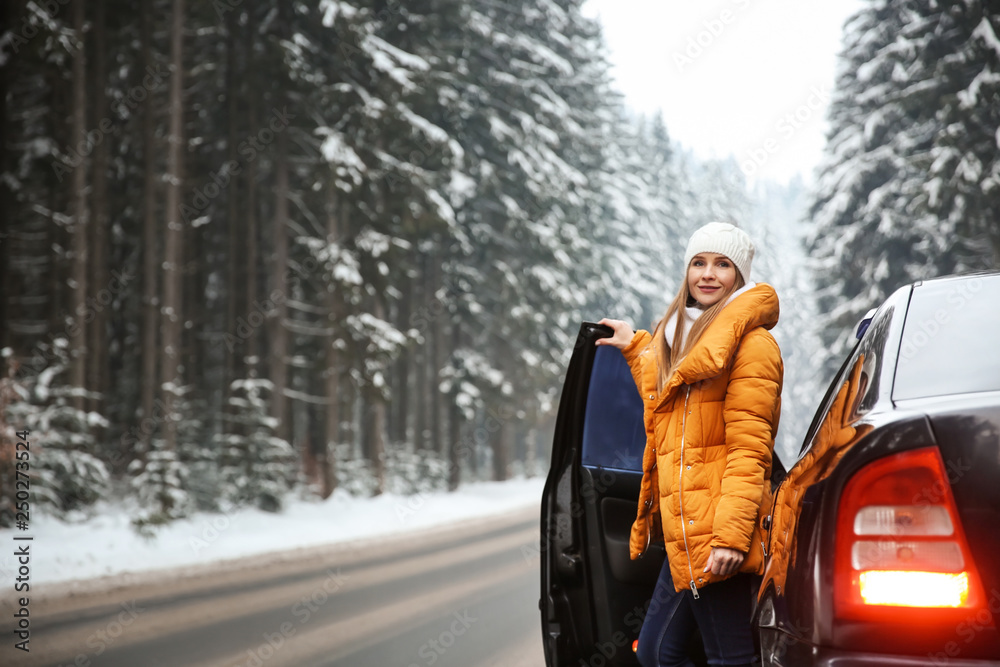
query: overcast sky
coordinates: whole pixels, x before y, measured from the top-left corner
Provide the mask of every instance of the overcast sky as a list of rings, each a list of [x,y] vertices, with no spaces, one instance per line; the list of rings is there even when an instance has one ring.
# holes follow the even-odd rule
[[[785,0],[587,0],[584,13],[601,18],[618,85],[631,109],[649,114],[661,110],[670,136],[702,157],[734,156],[750,179],[768,178],[784,182],[798,172],[809,182],[823,148],[826,125],[825,115],[845,20],[861,6],[861,0],[826,0],[817,3]]]

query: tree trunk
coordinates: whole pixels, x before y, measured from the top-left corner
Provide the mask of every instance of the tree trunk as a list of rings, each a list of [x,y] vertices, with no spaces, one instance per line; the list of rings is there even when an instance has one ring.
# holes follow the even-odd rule
[[[243,271],[243,253],[236,251],[242,244],[241,238],[244,232],[239,215],[240,179],[231,174],[226,194],[228,236],[226,310],[227,343],[224,355],[223,382],[222,391],[224,414],[232,414],[232,407],[229,402],[232,382],[237,378],[245,375],[243,364],[245,344],[236,325],[245,296],[239,288]],[[226,14],[226,91],[227,105],[226,120],[228,128],[227,149],[227,164],[239,164],[238,143],[240,83],[239,78],[237,39],[239,12],[229,10]]]
[[[66,298],[68,279],[67,269],[60,249],[66,248],[69,242],[69,236],[65,228],[54,221],[54,215],[49,215],[45,228],[49,270],[47,292],[51,296],[47,315],[48,325],[48,331],[55,337],[61,336],[66,330],[66,314],[63,302]],[[49,210],[54,212],[62,202],[60,195],[56,188],[50,188],[48,194]]]
[[[418,329],[423,341],[415,348],[413,357],[415,374],[414,382],[416,390],[414,395],[413,416],[414,425],[413,438],[416,451],[431,449],[427,437],[427,428],[430,405],[428,398],[431,389],[428,368],[430,358],[429,351],[431,343],[430,336],[431,317],[429,291],[428,262],[425,253],[419,256],[420,268],[420,279],[414,282],[415,288],[414,300],[418,307],[417,316],[413,321],[413,326]]]
[[[271,326],[268,349],[269,361],[269,376],[274,388],[271,400],[271,415],[277,422],[277,436],[287,441],[290,437],[286,416],[287,399],[284,394],[287,382],[287,369],[286,362],[288,342],[288,333],[284,323],[287,317],[287,285],[283,282],[288,262],[288,245],[287,238],[289,179],[286,133],[282,132],[277,135],[276,178],[274,233],[274,256],[271,274],[272,294],[279,293],[282,297],[274,302],[275,312],[271,314],[269,321]]]
[[[381,495],[385,489],[385,458],[386,450],[385,437],[386,415],[386,402],[381,393],[377,392],[372,395],[371,416],[371,429],[368,456],[371,462],[375,480],[375,488],[372,495]]]
[[[323,499],[329,497],[337,486],[337,477],[335,453],[335,448],[339,441],[340,407],[339,384],[340,373],[339,366],[339,354],[332,341],[327,342],[326,349],[327,353],[324,374],[325,392],[327,403],[324,413],[324,434],[320,450],[319,462],[321,466],[322,492]]]
[[[106,137],[95,147],[92,174],[92,215],[90,223],[90,278],[94,315],[88,331],[88,369],[87,374],[91,389],[98,395],[89,402],[91,411],[105,405],[109,376],[107,351],[109,316],[115,295],[109,283],[107,189],[108,147],[110,139]],[[94,116],[97,127],[107,117],[106,12],[106,0],[95,0],[94,33],[93,37],[94,55],[93,66]]]
[[[324,436],[322,444],[320,461],[322,466],[323,494],[326,498],[335,490],[337,483],[335,448],[340,439],[341,402],[340,387],[340,355],[335,345],[338,337],[341,309],[338,295],[335,290],[327,289],[325,294],[328,322],[335,332],[326,342],[326,357],[324,370],[326,406]],[[332,182],[328,186],[329,193],[326,243],[330,244],[339,240],[346,222],[343,218],[348,209],[341,202],[336,188]]]
[[[514,429],[506,420],[500,423],[498,430],[487,429],[492,439],[493,459],[493,481],[504,481],[508,479],[510,474],[510,465],[511,453],[513,448],[511,442]],[[492,420],[492,416],[487,419]]]
[[[86,309],[88,244],[88,222],[86,168],[86,159],[82,155],[72,171],[71,190],[72,243],[71,298],[70,307],[73,324],[71,339],[71,364],[70,385],[78,391],[87,388],[86,373],[87,333],[84,318]],[[84,0],[76,0],[73,5],[74,38],[78,45],[73,60],[73,109],[71,125],[71,150],[85,152],[86,98],[86,75],[84,21]],[[86,406],[83,396],[77,392],[73,399],[73,407],[82,410]]]
[[[183,172],[183,34],[184,0],[173,0],[173,10],[171,34],[171,73],[169,99],[169,126],[166,187],[166,219],[164,260],[163,338],[162,377],[164,384],[163,397],[165,417],[164,431],[167,450],[176,451],[176,437],[175,392],[181,385],[179,374],[179,357],[181,341],[181,301],[182,279],[181,269],[183,233],[183,220],[180,209]]]
[[[386,436],[385,431],[387,423],[386,414],[386,402],[379,388],[369,388],[370,418],[368,432],[366,439],[366,457],[371,463],[376,485],[373,495],[379,495],[384,492],[385,484],[385,472]],[[373,302],[373,316],[379,319],[385,319],[384,307],[380,297],[376,295]]]
[[[447,455],[449,474],[448,485],[449,491],[456,491],[461,481],[461,465],[463,456],[471,456],[474,467],[476,454],[474,445],[470,442],[468,446],[460,447],[462,413],[452,395],[452,399],[449,403],[449,436],[445,444]],[[461,332],[459,326],[452,326],[452,348],[457,349],[461,342],[460,336]]]
[[[444,330],[446,317],[443,312],[429,319],[428,335],[430,343],[429,356],[429,393],[430,439],[432,446],[437,448],[442,455],[449,456],[449,446],[444,434],[442,414],[443,409],[440,388],[440,373],[442,366],[442,359],[445,353],[445,335]],[[440,262],[432,260],[432,277],[429,282],[430,300],[432,304],[436,303],[436,293],[442,282],[442,272]]]
[[[158,385],[157,368],[157,336],[159,325],[158,269],[160,264],[158,248],[159,233],[155,211],[156,187],[155,160],[155,106],[152,92],[144,101],[142,122],[143,144],[143,184],[142,203],[143,271],[141,376],[140,380],[142,420],[150,419],[153,413],[155,389]],[[144,72],[153,66],[152,41],[153,20],[151,2],[141,4],[141,65]],[[140,434],[144,452],[148,450],[153,429],[141,429]],[[135,451],[124,451],[126,462],[135,457]]]
[[[538,457],[538,448],[537,444],[539,436],[539,432],[537,427],[532,427],[526,430],[524,438],[524,463],[525,477],[531,478],[535,476]]]
[[[399,443],[409,443],[408,425],[410,413],[410,394],[409,390],[411,370],[414,360],[414,353],[409,349],[404,349],[396,365],[395,390],[393,396],[393,426],[391,434],[392,440]],[[408,281],[406,288],[407,292],[399,303],[398,316],[398,327],[400,331],[406,332],[409,328],[409,322],[411,315],[411,306],[415,293],[412,282]]]
[[[448,470],[448,491],[456,491],[461,481],[461,466],[463,457],[475,457],[475,448],[459,449],[461,433],[462,415],[457,405],[451,403],[449,411],[447,448]]]
[[[486,431],[490,440],[489,445],[492,452],[492,480],[497,481],[504,481],[509,478],[513,449],[513,442],[516,431],[515,426],[512,422],[515,412],[512,406],[506,406],[507,414],[512,416],[501,419],[498,413],[503,414],[502,409],[489,412],[486,417]],[[499,369],[505,378],[511,376],[510,367],[513,365],[509,362],[517,352],[504,341],[501,345],[501,349],[497,363]],[[502,395],[496,396],[497,406],[502,406],[503,399]]]
[[[0,274],[7,289],[0,295],[0,350],[12,344],[10,325],[13,310],[10,304],[11,297],[19,292],[9,289],[16,277],[10,267],[12,220],[5,214],[0,229]],[[13,53],[7,53],[8,62],[0,69],[0,173],[10,173],[12,160],[9,148],[9,134],[11,130],[7,103],[10,93],[10,73],[17,65],[17,56]],[[16,28],[15,23],[21,16],[22,2],[11,2],[4,2],[0,8],[0,35]],[[11,211],[13,203],[9,186],[0,186],[0,211]]]
[[[247,189],[245,218],[246,222],[245,235],[246,247],[245,302],[243,316],[249,322],[250,314],[254,312],[254,303],[258,296],[258,274],[257,270],[258,252],[258,234],[256,190],[258,156],[254,156],[247,165],[246,174]],[[244,102],[248,107],[248,116],[249,132],[254,135],[259,131],[258,122],[256,88],[256,79],[253,75],[255,25],[252,6],[247,12],[247,24],[245,28],[245,57],[248,64],[244,77],[247,92]],[[247,372],[254,377],[258,367],[259,333],[254,326],[245,342]]]
[[[188,398],[207,400],[211,395],[207,374],[198,370],[189,374],[188,369],[207,369],[209,352],[207,348],[210,343],[200,334],[208,329],[209,319],[209,302],[205,288],[208,283],[208,259],[211,255],[213,226],[209,225],[185,228],[181,252],[181,283],[180,336],[181,342],[179,358],[180,367],[178,375],[183,378],[189,391]],[[198,173],[195,166],[192,173]]]

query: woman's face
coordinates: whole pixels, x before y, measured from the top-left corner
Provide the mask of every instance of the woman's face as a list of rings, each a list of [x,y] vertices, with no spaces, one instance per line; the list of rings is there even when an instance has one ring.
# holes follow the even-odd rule
[[[723,255],[715,253],[699,253],[693,257],[688,268],[687,278],[689,291],[697,302],[699,307],[703,309],[713,306],[730,293],[736,281],[737,269],[731,260]]]

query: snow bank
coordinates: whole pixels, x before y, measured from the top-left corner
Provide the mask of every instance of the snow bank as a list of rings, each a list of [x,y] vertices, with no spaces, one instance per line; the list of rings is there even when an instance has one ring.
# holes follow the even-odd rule
[[[130,516],[123,507],[105,505],[94,519],[71,525],[54,518],[32,514],[31,529],[16,536],[31,536],[31,584],[45,584],[176,567],[349,541],[429,528],[467,519],[498,514],[539,505],[544,479],[536,478],[494,483],[475,483],[462,486],[457,492],[404,496],[389,494],[373,498],[357,498],[338,492],[325,501],[291,500],[282,513],[272,514],[248,508],[227,514],[201,514],[163,527],[154,538],[141,537],[130,527]],[[0,571],[4,581],[13,581],[17,567],[10,553],[0,558]],[[12,544],[13,530],[0,530],[0,544]]]

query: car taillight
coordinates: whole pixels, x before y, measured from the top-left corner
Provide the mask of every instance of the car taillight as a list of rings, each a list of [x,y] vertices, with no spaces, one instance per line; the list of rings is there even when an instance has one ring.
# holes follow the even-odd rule
[[[943,463],[936,447],[928,447],[888,456],[865,466],[848,481],[841,496],[837,519],[835,565],[835,607],[837,616],[847,618],[869,618],[897,613],[903,608],[971,610],[983,605],[982,589],[965,537]]]

